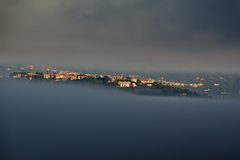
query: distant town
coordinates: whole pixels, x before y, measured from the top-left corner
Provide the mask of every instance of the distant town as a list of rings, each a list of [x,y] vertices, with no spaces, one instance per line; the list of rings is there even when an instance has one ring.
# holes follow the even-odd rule
[[[218,74],[196,73],[173,73],[175,74],[167,73],[159,73],[141,74],[141,72],[133,74],[127,72],[123,72],[124,74],[117,72],[105,72],[101,74],[103,72],[97,71],[90,71],[78,70],[73,68],[63,69],[57,69],[53,67],[46,65],[13,65],[9,66],[0,66],[0,80],[6,79],[21,80],[29,80],[30,82],[37,81],[49,82],[64,83],[78,83],[102,86],[106,87],[115,88],[125,91],[131,92],[139,94],[149,95],[192,96],[222,97],[240,97],[240,76],[237,74]],[[61,68],[63,67],[56,67]]]
[[[34,70],[34,66],[27,66],[28,71],[24,71],[24,68],[20,71],[14,71],[9,75],[14,79],[18,79],[41,80],[51,80],[65,82],[69,81],[80,82],[86,82],[120,88],[127,88],[132,89],[136,92],[150,94],[175,94],[181,96],[198,95],[192,92],[188,89],[184,88],[177,88],[180,87],[189,87],[196,88],[204,86],[202,83],[183,83],[164,80],[160,80],[156,79],[140,77],[136,75],[132,75],[124,76],[123,74],[117,75],[104,75],[100,74],[82,73],[70,71],[62,70],[57,70],[49,68],[45,68],[44,70],[40,71],[32,72],[28,70]]]
[[[16,79],[19,78],[26,78],[30,80],[37,79],[46,79],[46,80],[50,79],[58,81],[65,81],[70,80],[68,81],[87,80],[100,80],[105,82],[109,84],[113,84],[119,86],[117,87],[126,88],[134,88],[140,86],[150,87],[158,85],[177,87],[181,86],[182,87],[186,86],[195,88],[203,86],[203,84],[201,83],[186,83],[174,82],[163,80],[157,80],[149,78],[149,79],[138,78],[138,76],[136,75],[130,75],[126,77],[122,75],[99,75],[87,73],[85,74],[76,72],[64,71],[59,71],[59,72],[47,70],[44,74],[44,72],[34,72],[36,73],[20,71],[12,73],[12,78]]]

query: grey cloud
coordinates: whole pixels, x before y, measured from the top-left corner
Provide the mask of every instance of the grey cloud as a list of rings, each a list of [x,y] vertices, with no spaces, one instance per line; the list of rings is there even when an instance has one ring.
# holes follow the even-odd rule
[[[70,1],[58,0],[44,0],[40,1],[20,0],[19,1],[5,2],[8,6],[13,6],[12,10],[13,14],[19,14],[20,11],[20,16],[12,17],[13,21],[18,20],[20,24],[23,23],[23,30],[29,22],[31,26],[39,25],[40,29],[49,32],[63,26],[67,27],[62,29],[67,31],[69,26],[73,27],[75,32],[90,32],[109,35],[111,40],[111,35],[126,34],[124,37],[145,43],[174,43],[186,41],[186,43],[193,42],[199,43],[210,40],[214,40],[218,42],[233,42],[239,40],[240,36],[240,30],[239,32],[240,22],[238,21],[240,14],[240,2],[236,0],[212,0],[208,1],[190,0],[183,0],[181,1],[175,0],[105,0],[101,1],[97,0],[74,0]],[[54,20],[56,25],[53,24]]]
[[[178,55],[187,54],[193,59],[201,54],[205,57],[210,54],[215,55],[220,55],[221,58],[228,57],[227,53],[231,53],[235,59],[239,57],[240,29],[240,2],[236,0],[137,0],[52,0],[1,0],[0,11],[0,42],[2,42],[1,53],[22,52],[22,54],[36,52],[35,55],[42,53],[47,54],[61,55],[70,54],[80,57],[85,57],[91,55],[89,59],[93,57],[108,57],[112,59],[120,54],[133,56],[138,55],[142,59],[149,56],[168,60]],[[227,66],[220,59],[222,66]]]
[[[169,45],[173,44],[188,48],[190,43],[196,47],[205,47],[200,44],[205,44],[207,48],[209,43],[218,44],[218,46],[233,44],[239,43],[240,35],[240,31],[237,29],[240,27],[240,23],[238,20],[240,16],[240,5],[239,1],[233,0],[228,1],[224,0],[199,1],[187,0],[180,1],[174,0],[144,0],[142,1],[132,1],[132,3],[127,2],[120,5],[113,5],[118,1],[100,1],[92,1],[91,6],[92,8],[87,7],[81,3],[79,3],[74,7],[67,8],[65,11],[66,12],[65,17],[68,22],[87,29],[88,30],[98,32],[107,31],[103,33],[113,35],[117,33],[126,34],[126,38],[132,39],[136,42],[148,44],[163,45]],[[87,8],[86,10],[78,9],[82,5]]]

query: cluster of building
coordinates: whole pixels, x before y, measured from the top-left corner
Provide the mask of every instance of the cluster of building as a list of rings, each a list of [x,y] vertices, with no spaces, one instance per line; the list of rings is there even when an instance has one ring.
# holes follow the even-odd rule
[[[45,79],[54,79],[59,81],[64,80],[78,80],[92,78],[97,78],[97,75],[87,74],[80,74],[76,72],[69,72],[59,71],[61,72],[53,73],[43,73],[42,77]]]
[[[184,83],[174,82],[163,80],[157,80],[151,79],[139,78],[135,75],[131,75],[127,77],[125,77],[122,75],[113,75],[115,76],[107,75],[86,74],[81,74],[77,72],[61,71],[51,71],[47,70],[46,72],[38,72],[34,73],[28,72],[15,72],[12,74],[13,78],[27,78],[31,80],[35,78],[39,78],[48,80],[49,79],[55,80],[58,81],[62,81],[71,80],[69,81],[86,80],[92,79],[96,80],[101,81],[107,84],[111,84],[122,88],[134,88],[140,86],[149,87],[158,86],[163,85],[161,86],[181,87],[191,87],[195,88],[203,86],[203,84],[201,83]]]
[[[196,88],[204,86],[203,85],[203,83],[184,83],[176,82],[166,81],[162,80],[161,83],[164,85],[166,85],[178,87],[191,87]]]
[[[19,72],[14,72],[12,76],[14,79],[21,78],[27,78],[31,80],[34,78],[38,77],[38,74],[34,73]]]

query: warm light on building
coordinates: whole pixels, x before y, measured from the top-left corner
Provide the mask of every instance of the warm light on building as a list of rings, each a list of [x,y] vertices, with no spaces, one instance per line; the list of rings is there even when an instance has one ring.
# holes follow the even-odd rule
[[[43,78],[46,79],[50,79],[51,77],[51,75],[49,74],[43,74]]]
[[[123,81],[118,81],[118,86],[124,88],[130,87],[131,86],[131,82]]]

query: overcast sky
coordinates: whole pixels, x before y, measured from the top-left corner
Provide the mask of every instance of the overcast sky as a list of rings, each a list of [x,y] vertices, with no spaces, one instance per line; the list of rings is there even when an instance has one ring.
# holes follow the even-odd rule
[[[0,63],[16,63],[20,64],[27,63],[58,64],[96,69],[128,70],[161,71],[227,71],[234,72],[239,71],[240,65],[240,0],[0,0]]]

